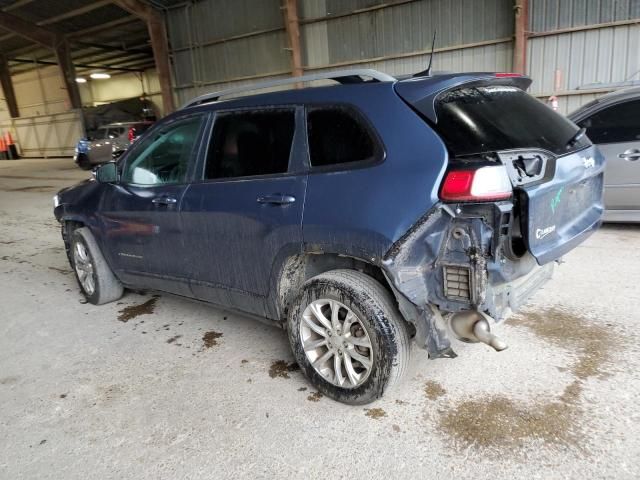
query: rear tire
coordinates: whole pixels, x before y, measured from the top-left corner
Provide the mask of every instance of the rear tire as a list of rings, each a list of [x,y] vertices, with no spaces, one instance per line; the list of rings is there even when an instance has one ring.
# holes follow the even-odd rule
[[[367,404],[379,398],[403,376],[409,362],[410,346],[407,329],[391,294],[372,278],[360,272],[351,270],[334,270],[316,276],[306,282],[294,302],[288,316],[288,334],[293,353],[302,370],[314,386],[323,394],[337,401],[354,405]]]
[[[89,303],[100,305],[117,300],[122,297],[124,289],[121,283],[115,276],[103,256],[91,231],[86,227],[82,227],[73,231],[71,238],[70,260],[81,290]]]

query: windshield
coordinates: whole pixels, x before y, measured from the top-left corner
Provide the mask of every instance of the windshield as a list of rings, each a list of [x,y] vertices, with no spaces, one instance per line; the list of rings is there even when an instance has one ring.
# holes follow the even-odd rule
[[[589,140],[585,137],[571,144],[571,140],[579,130],[574,124],[542,103],[518,88],[506,86],[489,86],[464,88],[450,91],[439,97],[436,107],[437,119],[436,129],[453,155],[459,156],[521,148],[539,148],[561,155],[580,149],[589,144]]]

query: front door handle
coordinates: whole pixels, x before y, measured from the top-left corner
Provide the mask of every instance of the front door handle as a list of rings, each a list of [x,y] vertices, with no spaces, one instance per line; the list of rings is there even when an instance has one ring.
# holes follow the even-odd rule
[[[635,161],[639,159],[640,159],[640,150],[636,149],[630,149],[618,155],[619,158],[629,161]]]
[[[257,200],[258,203],[267,204],[283,205],[288,204],[295,202],[295,197],[290,195],[276,194],[272,194],[268,195],[263,195],[258,197]]]
[[[173,197],[167,196],[161,196],[152,199],[152,203],[156,205],[160,205],[165,206],[173,205],[177,203],[177,199]]]

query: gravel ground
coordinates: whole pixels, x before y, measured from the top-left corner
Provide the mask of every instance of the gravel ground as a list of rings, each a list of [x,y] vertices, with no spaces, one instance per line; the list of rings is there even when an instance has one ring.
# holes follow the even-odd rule
[[[524,312],[496,329],[511,346],[498,354],[483,346],[456,343],[457,359],[428,360],[425,352],[414,349],[411,368],[404,382],[380,401],[365,407],[349,407],[320,396],[294,366],[284,332],[233,313],[167,295],[127,293],[120,302],[98,307],[84,303],[68,265],[50,199],[57,189],[88,176],[67,160],[2,161],[0,169],[0,478],[106,479],[240,478],[415,478],[419,476],[442,479],[527,478],[608,478],[631,479],[640,477],[640,389],[638,335],[640,292],[640,226],[607,225],[564,259],[553,280],[532,301]]]

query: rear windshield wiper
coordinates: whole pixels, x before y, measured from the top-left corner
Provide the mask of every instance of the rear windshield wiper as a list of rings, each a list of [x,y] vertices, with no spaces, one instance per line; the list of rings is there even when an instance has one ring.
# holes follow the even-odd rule
[[[573,137],[567,142],[566,146],[567,148],[571,148],[572,147],[582,139],[586,133],[586,127],[585,129],[584,127],[579,129]]]

